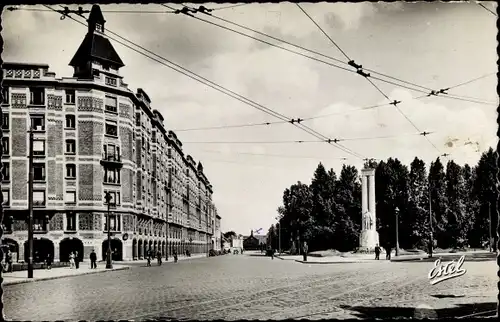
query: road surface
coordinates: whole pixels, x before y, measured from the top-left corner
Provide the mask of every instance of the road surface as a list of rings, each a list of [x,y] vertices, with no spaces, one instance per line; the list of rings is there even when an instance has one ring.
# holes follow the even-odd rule
[[[241,255],[229,255],[168,263],[161,266],[146,267],[135,262],[129,270],[5,286],[3,298],[5,318],[9,320],[43,320],[194,319],[206,320],[221,319],[274,319],[297,318],[319,319],[330,318],[437,317],[465,316],[495,310],[497,290],[496,263],[492,261],[478,262],[466,262],[463,267],[468,270],[465,275],[431,286],[426,276],[434,264],[414,262],[391,263],[384,260],[370,263],[344,264],[302,264],[295,262],[247,254]]]

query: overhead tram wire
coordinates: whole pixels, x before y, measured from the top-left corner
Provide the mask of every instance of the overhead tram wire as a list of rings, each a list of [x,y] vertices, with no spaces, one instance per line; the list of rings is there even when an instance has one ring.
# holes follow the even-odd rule
[[[156,14],[175,13],[175,11],[151,11],[147,10],[143,11],[139,10],[100,10],[104,13],[120,13],[129,14],[127,13],[134,14]],[[13,7],[9,7],[5,10],[12,11],[26,11],[45,12],[49,12],[53,11],[52,9],[34,8]]]
[[[147,55],[132,47],[109,36],[108,38],[157,62],[171,69],[191,78],[220,92],[238,100],[258,110],[270,115],[283,121],[286,121],[303,131],[318,138],[342,151],[362,159],[365,157],[349,149],[338,144],[332,144],[331,140],[326,141],[314,130],[301,127],[295,119],[291,119],[283,115],[249,99],[211,81],[161,56],[156,54],[141,46],[127,39],[108,29],[107,30],[108,32],[141,49],[177,67],[177,69],[153,57]],[[87,27],[85,23],[83,23],[68,15],[67,16],[71,19]],[[46,5],[46,7],[57,13],[61,14],[62,13]]]
[[[496,17],[498,17],[496,13],[491,10],[483,5],[484,4],[478,3],[477,4],[490,13]]]
[[[349,64],[357,68],[357,73],[364,77],[367,80],[389,101],[391,101],[389,97],[375,84],[369,79],[370,74],[364,72],[362,66],[355,63],[340,47],[315,21],[298,3],[295,3],[298,8],[314,23],[317,27],[337,48],[349,61]],[[398,105],[401,101],[394,100],[391,104],[393,104],[397,110],[417,131],[423,135],[430,144],[437,150],[439,155],[441,155],[441,151],[437,147],[427,136],[427,132],[422,132],[410,118],[400,109]]]
[[[281,49],[330,66],[354,73],[357,73],[357,71],[330,63],[312,56],[309,56],[299,52],[266,41],[210,21],[192,15],[192,13],[200,12],[209,16],[250,31],[272,39],[320,56],[327,58],[346,65],[350,65],[344,61],[284,40],[264,33],[237,23],[231,21],[214,15],[210,12],[214,9],[208,9],[201,6],[197,9],[192,7],[183,6],[190,10],[177,9],[176,13],[183,13],[190,17],[198,20],[221,28],[255,40],[277,48]],[[370,78],[403,88],[427,94],[434,91],[431,88],[423,86],[381,73],[368,68],[364,68],[362,69],[378,75],[404,83],[416,87],[414,88],[400,84],[370,75]],[[463,97],[456,95],[456,97],[449,97],[448,94],[443,93],[439,97],[443,98],[458,99],[464,101],[480,104],[493,105],[497,103],[480,101],[479,99]],[[172,10],[176,10],[176,9],[164,4],[159,4]]]
[[[289,144],[312,143],[321,143],[325,140],[287,140],[285,141],[197,141],[185,142],[187,145],[188,143],[195,144]],[[400,137],[405,136],[418,136],[423,134],[419,132],[420,133],[409,133],[393,135],[389,135],[368,137],[361,137],[345,138],[337,139],[337,141],[359,141],[381,139],[387,139]],[[435,132],[425,132],[426,136]]]
[[[342,160],[344,161],[349,159],[350,158],[340,157],[336,158],[326,157],[320,157],[304,156],[290,155],[276,154],[260,153],[242,152],[236,151],[232,151],[227,153],[228,154],[245,155],[257,156],[268,157],[282,158],[291,159],[309,159],[316,160],[320,159],[331,160]],[[208,153],[227,154],[225,153],[226,152],[215,150],[200,150],[200,152]]]

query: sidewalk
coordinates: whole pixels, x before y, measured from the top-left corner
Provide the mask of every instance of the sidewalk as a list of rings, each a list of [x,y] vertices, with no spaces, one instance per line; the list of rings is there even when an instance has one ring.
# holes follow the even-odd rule
[[[37,269],[33,271],[33,278],[31,279],[27,278],[27,271],[20,271],[9,273],[3,273],[3,285],[9,285],[33,282],[44,280],[48,280],[61,278],[75,276],[108,272],[111,271],[125,270],[130,268],[127,266],[113,263],[113,269],[105,269],[105,262],[98,262],[98,269],[90,269],[88,261],[87,263],[80,263],[79,269],[71,269],[68,267],[54,268],[50,270],[42,269]]]
[[[202,258],[210,258],[205,254],[198,254],[194,255],[191,255],[191,257],[183,256],[178,256],[178,261],[190,260]],[[144,259],[140,259],[136,260],[122,261],[115,261],[121,265],[126,265],[139,263],[140,264],[146,264],[148,260]],[[163,258],[162,257],[162,262],[163,264],[168,263],[173,263],[174,261],[173,256],[168,256],[168,261]],[[151,261],[151,265],[157,265],[157,259],[152,257]]]
[[[467,252],[443,253],[433,254],[432,258],[429,258],[428,254],[407,255],[403,255],[396,257],[394,257],[390,260],[393,262],[416,261],[433,262],[440,258],[443,261],[450,261],[458,259],[462,256],[465,256],[465,261],[480,261],[495,260],[497,255],[498,254],[487,251],[471,251]]]
[[[361,255],[348,257],[335,256],[323,257],[314,257],[308,256],[307,261],[303,261],[303,256],[284,255],[278,256],[274,256],[277,258],[283,260],[293,260],[300,263],[307,264],[330,264],[353,263],[357,263],[380,262],[390,262],[381,259],[380,261],[375,261],[374,256],[375,255],[369,254],[365,255]]]

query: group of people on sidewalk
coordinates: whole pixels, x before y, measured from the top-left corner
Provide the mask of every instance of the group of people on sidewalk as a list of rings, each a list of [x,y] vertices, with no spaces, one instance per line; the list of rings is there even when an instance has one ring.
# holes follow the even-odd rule
[[[153,251],[149,250],[147,250],[146,253],[147,266],[150,267],[151,267],[151,261],[154,254],[153,255]],[[161,266],[162,264],[162,254],[160,250],[159,249],[156,253],[157,262],[158,266]],[[178,258],[177,252],[174,249],[173,254],[174,262],[177,262]],[[191,255],[188,253],[185,255],[189,257]],[[166,261],[168,261],[168,255],[166,255]]]
[[[386,260],[390,260],[391,258],[391,254],[392,248],[388,245],[387,244],[384,248],[384,249],[386,253]],[[379,260],[380,258],[381,248],[378,243],[377,245],[376,243],[375,252],[375,260]]]

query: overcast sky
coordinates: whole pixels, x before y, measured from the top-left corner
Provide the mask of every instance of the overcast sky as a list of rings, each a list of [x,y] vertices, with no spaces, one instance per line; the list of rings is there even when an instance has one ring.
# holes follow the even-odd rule
[[[421,93],[373,80],[391,100],[401,100],[400,109],[421,131],[435,132],[428,136],[437,150],[391,105],[359,111],[363,108],[388,102],[369,82],[359,75],[284,51],[184,15],[145,13],[119,13],[106,10],[160,11],[168,9],[159,5],[104,5],[106,27],[122,36],[231,90],[291,118],[303,118],[335,114],[303,122],[330,138],[348,139],[396,136],[392,138],[344,141],[343,145],[365,157],[380,159],[396,157],[408,165],[416,155],[428,162],[445,153],[460,164],[477,162],[481,152],[496,144],[496,76],[492,75],[449,91],[453,95],[476,98],[494,104],[481,104],[452,99],[433,97],[415,100]],[[366,68],[433,89],[450,87],[496,71],[496,17],[479,5],[463,3],[366,3],[302,4],[303,8],[350,57]],[[214,187],[214,200],[222,219],[222,229],[248,235],[251,229],[264,228],[263,233],[275,221],[276,209],[281,205],[283,190],[298,181],[309,183],[319,162],[339,173],[343,162],[361,167],[361,160],[326,143],[236,144],[204,144],[195,142],[260,142],[310,140],[318,139],[289,124],[198,131],[177,131],[178,136],[184,143],[184,151],[203,163],[206,175]],[[276,119],[157,63],[119,44],[112,42],[126,66],[120,70],[131,89],[144,88],[151,98],[153,107],[163,114],[167,128],[175,130],[276,121]],[[58,77],[73,75],[68,64],[84,37],[87,29],[69,19],[62,20],[53,12],[20,10],[3,12],[4,61],[47,63]],[[294,3],[252,4],[212,12],[217,16],[342,60],[348,61]],[[203,15],[198,16],[246,33],[252,33]],[[486,7],[496,12],[495,3],[484,3]],[[224,4],[205,4],[210,8],[223,8]],[[47,10],[43,6],[29,7],[24,8]],[[315,56],[341,66],[338,62]]]

